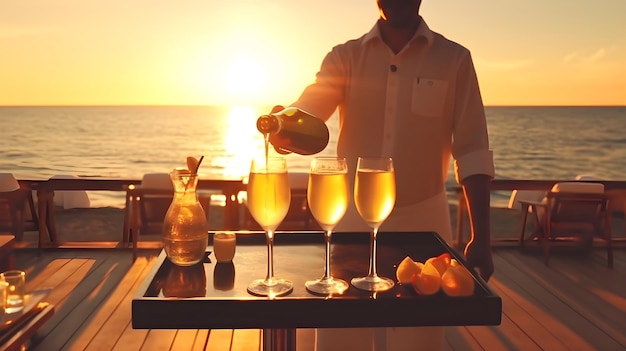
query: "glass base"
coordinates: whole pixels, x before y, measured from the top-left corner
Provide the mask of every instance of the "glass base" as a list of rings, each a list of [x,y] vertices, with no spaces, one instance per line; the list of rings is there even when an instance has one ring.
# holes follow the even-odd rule
[[[388,278],[376,276],[364,276],[366,277],[353,278],[350,283],[355,287],[362,290],[375,292],[382,291],[386,291],[390,289],[395,285],[394,281]]]
[[[307,290],[313,293],[325,295],[334,294],[343,294],[349,287],[348,283],[343,280],[331,277],[326,279],[323,278],[315,280],[306,281],[305,286]]]
[[[270,280],[263,279],[259,279],[255,280],[248,285],[247,291],[251,294],[259,296],[266,296],[273,297],[286,295],[292,292],[293,288],[293,284],[290,280],[278,279],[274,278]]]

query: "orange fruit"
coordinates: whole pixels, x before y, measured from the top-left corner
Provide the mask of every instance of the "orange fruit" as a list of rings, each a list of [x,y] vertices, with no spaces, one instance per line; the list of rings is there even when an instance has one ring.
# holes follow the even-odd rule
[[[192,172],[193,173],[197,172],[198,164],[198,160],[195,158],[191,156],[188,156],[186,159],[187,166],[188,170]]]
[[[436,293],[440,290],[441,284],[441,277],[436,267],[431,263],[427,262],[424,265],[419,274],[413,275],[412,285],[414,289],[418,294],[423,295],[431,295]]]
[[[404,284],[410,284],[414,275],[420,273],[423,267],[423,263],[414,261],[407,255],[401,262],[398,266],[396,272],[396,277],[399,283]]]
[[[432,264],[437,270],[438,272],[441,277],[450,265],[451,259],[451,257],[449,253],[444,253],[438,256],[429,258],[425,263],[426,264]]]
[[[475,285],[474,279],[471,273],[454,259],[452,259],[450,265],[441,278],[441,288],[448,296],[469,296],[473,294]]]

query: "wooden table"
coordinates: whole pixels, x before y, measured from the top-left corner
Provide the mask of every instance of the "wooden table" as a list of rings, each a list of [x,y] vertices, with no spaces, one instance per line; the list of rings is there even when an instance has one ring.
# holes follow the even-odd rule
[[[263,329],[263,350],[292,350],[295,344],[295,328],[322,328],[477,325],[500,325],[502,306],[500,297],[494,294],[482,279],[474,275],[476,286],[474,295],[465,297],[449,297],[441,292],[432,296],[418,296],[411,287],[397,285],[388,292],[372,293],[359,290],[351,286],[342,296],[315,296],[305,289],[304,281],[321,277],[324,257],[323,236],[321,232],[278,232],[275,238],[274,263],[276,277],[290,279],[294,284],[294,291],[287,296],[271,298],[254,296],[247,293],[247,286],[252,280],[266,276],[267,254],[263,233],[238,234],[238,244],[233,264],[207,262],[191,267],[179,267],[169,263],[163,251],[132,301],[132,326],[141,329]],[[408,255],[419,262],[447,251],[460,262],[465,263],[436,233],[390,233],[380,232],[378,240],[378,274],[394,278],[396,266]],[[368,269],[369,249],[369,233],[335,233],[333,237],[331,260],[333,275],[348,281],[353,277],[365,275]]]
[[[8,270],[14,269],[14,257],[13,253],[15,238],[13,235],[0,233],[0,272]]]
[[[39,223],[39,248],[42,248],[48,238],[53,246],[58,245],[54,212],[55,211],[54,200],[54,191],[61,191],[81,190],[86,191],[122,191],[126,192],[127,187],[133,184],[138,184],[142,181],[134,179],[116,179],[82,178],[59,179],[50,178],[49,180],[33,183],[33,189],[37,191]],[[124,231],[128,230],[130,221],[129,218],[125,218],[124,227]],[[127,194],[126,199],[127,208],[129,204],[129,198]]]

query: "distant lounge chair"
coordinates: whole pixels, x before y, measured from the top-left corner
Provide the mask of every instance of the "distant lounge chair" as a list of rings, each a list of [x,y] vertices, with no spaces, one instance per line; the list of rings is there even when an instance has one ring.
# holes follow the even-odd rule
[[[555,184],[542,201],[520,201],[523,211],[533,212],[538,228],[534,233],[542,243],[544,250],[544,263],[548,264],[551,244],[556,241],[575,241],[582,245],[592,245],[594,237],[601,239],[606,242],[608,266],[612,268],[613,258],[611,240],[610,216],[608,210],[608,199],[605,193],[603,184],[590,182],[573,181]],[[520,246],[523,247],[525,242],[524,231],[521,232],[519,240]],[[523,213],[524,227],[527,213]]]
[[[60,191],[58,190],[54,192],[54,204],[57,206],[63,207],[63,209],[84,208],[90,208],[91,202],[86,191],[82,190],[64,190]],[[78,177],[71,175],[54,175],[49,179],[78,179]]]
[[[140,223],[139,232],[143,234],[157,233],[161,233],[164,219],[168,209],[172,201],[174,189],[168,173],[150,173],[143,176],[141,185],[137,187],[139,191],[139,209]]]

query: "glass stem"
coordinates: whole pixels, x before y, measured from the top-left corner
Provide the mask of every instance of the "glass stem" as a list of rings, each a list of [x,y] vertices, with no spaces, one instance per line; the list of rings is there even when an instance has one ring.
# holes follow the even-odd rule
[[[330,247],[332,232],[331,230],[327,230],[326,232],[325,230],[325,264],[324,275],[321,280],[326,280],[330,279],[331,275],[330,268]]]
[[[370,255],[370,263],[368,276],[371,277],[377,277],[376,267],[377,263],[376,264],[377,252],[377,236],[378,228],[373,228],[371,234]]]
[[[273,230],[269,230],[266,232],[267,244],[268,253],[267,255],[268,259],[267,270],[266,280],[270,286],[273,282],[274,273],[273,264],[273,248],[274,234]]]

